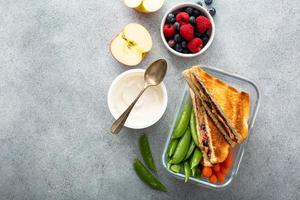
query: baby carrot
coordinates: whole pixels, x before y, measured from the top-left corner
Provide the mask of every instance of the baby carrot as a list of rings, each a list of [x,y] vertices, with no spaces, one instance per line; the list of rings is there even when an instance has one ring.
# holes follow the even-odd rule
[[[224,166],[223,167],[222,165],[221,170],[220,172],[224,175],[227,175],[229,171],[230,168],[228,168]]]
[[[220,166],[221,165],[217,164],[213,166],[213,171],[215,172],[219,172],[220,170]]]
[[[212,169],[209,167],[203,167],[202,172],[202,176],[207,177],[207,178],[211,176],[212,174]]]
[[[217,178],[216,175],[213,174],[213,175],[209,177],[209,181],[212,183],[216,183],[217,182]]]
[[[233,162],[232,154],[231,151],[230,151],[227,157],[223,163],[223,164],[226,168],[230,168]]]
[[[217,172],[216,174],[218,182],[223,183],[225,180],[224,174],[220,173],[222,172]]]

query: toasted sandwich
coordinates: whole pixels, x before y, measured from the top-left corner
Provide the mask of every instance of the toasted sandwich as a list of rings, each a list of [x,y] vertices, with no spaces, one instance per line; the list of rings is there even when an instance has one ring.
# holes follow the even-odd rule
[[[200,99],[203,106],[207,114],[213,122],[217,128],[222,134],[228,143],[233,147],[238,143],[242,143],[246,139],[248,135],[248,121],[250,113],[250,108],[249,95],[245,92],[239,91],[231,86],[211,75],[206,72],[198,66],[195,66],[191,68],[184,71],[183,72],[184,77],[188,83],[194,94]]]
[[[200,98],[194,94],[192,90],[190,90],[191,97],[193,105],[193,110],[195,114],[197,131],[199,148],[200,148],[203,154],[203,159],[202,164],[205,166],[213,166],[211,165],[223,162],[226,159],[229,152],[229,148],[230,146],[224,138],[223,136],[207,114],[203,106]]]

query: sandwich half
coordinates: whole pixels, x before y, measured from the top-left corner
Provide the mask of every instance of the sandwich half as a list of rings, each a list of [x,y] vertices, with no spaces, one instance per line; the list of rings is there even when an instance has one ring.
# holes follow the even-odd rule
[[[198,66],[195,66],[191,68],[183,71],[183,75],[192,91],[200,99],[203,106],[207,114],[211,119],[217,128],[222,134],[228,143],[233,147],[238,143],[242,143],[246,139],[248,135],[248,121],[250,113],[250,104],[249,95],[245,92],[239,91],[231,86],[211,75],[206,72]]]
[[[202,164],[205,166],[213,166],[211,165],[223,162],[227,157],[229,150],[230,145],[229,145],[213,122],[211,118],[207,115],[200,98],[194,94],[192,90],[190,90],[191,97],[193,105],[193,110],[195,114],[197,131],[199,148],[200,148],[203,154],[203,159]]]

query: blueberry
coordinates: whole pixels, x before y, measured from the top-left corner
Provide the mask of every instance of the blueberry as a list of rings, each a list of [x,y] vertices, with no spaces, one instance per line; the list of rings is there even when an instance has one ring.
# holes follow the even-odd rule
[[[180,26],[179,22],[175,22],[174,25],[175,30],[178,31],[179,31]]]
[[[175,34],[174,37],[175,42],[178,43],[182,41],[181,36],[179,34]]]
[[[167,16],[166,21],[168,23],[174,23],[176,21],[175,16],[173,13],[169,13]]]
[[[195,37],[202,38],[202,34],[198,32],[195,32]]]
[[[168,44],[171,48],[175,46],[176,42],[174,40],[170,40],[169,39]]]
[[[208,8],[210,9],[208,10],[211,16],[213,16],[217,13],[216,12],[215,8],[211,7],[212,8]]]
[[[203,6],[203,5],[202,1],[198,1],[195,3],[199,5],[202,6]]]
[[[181,44],[182,48],[186,48],[187,46],[187,42],[186,41],[182,41]]]
[[[185,12],[189,14],[190,15],[192,15],[193,9],[192,7],[187,7],[185,10]]]
[[[183,50],[182,46],[180,44],[176,44],[175,46],[175,50],[179,52],[182,52]]]
[[[189,52],[190,51],[186,48],[184,48],[182,52],[183,53],[188,54]]]
[[[204,0],[205,4],[207,5],[211,5],[213,1],[214,0]]]
[[[190,24],[194,25],[196,22],[196,18],[194,16],[190,16],[192,17],[189,17],[189,20]]]
[[[200,11],[196,9],[193,9],[192,17],[193,15],[195,18],[201,15]]]
[[[209,36],[207,34],[203,34],[201,38],[203,43],[203,46],[205,46],[209,40]]]

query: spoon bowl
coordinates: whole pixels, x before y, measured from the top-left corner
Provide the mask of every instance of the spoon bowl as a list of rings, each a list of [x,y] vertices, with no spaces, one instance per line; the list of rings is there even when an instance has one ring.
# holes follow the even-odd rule
[[[167,71],[167,64],[166,60],[162,59],[159,59],[154,62],[147,68],[145,73],[144,75],[144,79],[145,83],[149,85],[150,86],[155,86],[161,83],[164,78]]]

